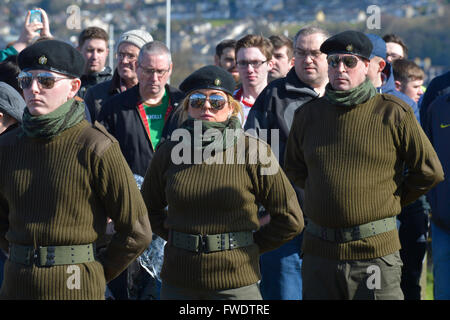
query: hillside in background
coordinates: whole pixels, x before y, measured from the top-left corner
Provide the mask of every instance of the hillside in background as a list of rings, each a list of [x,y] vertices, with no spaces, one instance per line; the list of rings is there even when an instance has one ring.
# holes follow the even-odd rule
[[[315,24],[323,27],[333,34],[345,30],[351,29],[381,35],[395,33],[402,37],[409,47],[409,59],[415,59],[427,72],[429,79],[449,69],[450,55],[448,51],[450,47],[450,0],[417,0],[411,1],[389,0],[345,0],[310,1],[288,0],[171,0],[172,6],[171,40],[170,45],[174,57],[175,71],[171,80],[172,84],[177,85],[191,72],[202,65],[213,63],[214,50],[217,43],[226,38],[238,39],[249,32],[269,36],[273,34],[284,34],[291,37],[302,27],[308,24]],[[27,10],[36,7],[42,7],[47,11],[50,17],[52,33],[56,38],[76,44],[78,35],[81,30],[69,30],[66,25],[68,17],[67,8],[74,4],[80,8],[82,29],[95,24],[110,32],[114,32],[110,34],[112,45],[124,31],[143,28],[150,32],[155,39],[166,42],[165,0],[26,0],[20,1],[0,0],[0,46],[4,47],[9,42],[17,39]],[[380,29],[369,30],[366,24],[368,13],[366,9],[372,5],[377,5],[381,10]]]

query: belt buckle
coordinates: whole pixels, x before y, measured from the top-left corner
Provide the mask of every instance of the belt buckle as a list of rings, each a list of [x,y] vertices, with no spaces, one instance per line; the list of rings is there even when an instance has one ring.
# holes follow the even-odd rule
[[[362,239],[361,238],[361,232],[360,227],[356,226],[357,227],[353,227],[351,231],[351,237],[353,241],[356,240]]]
[[[198,250],[197,252],[206,253],[207,247],[207,235],[205,235],[199,234],[198,237],[199,237]]]
[[[39,252],[39,248],[33,248],[31,251],[30,264],[33,265],[40,266]]]
[[[47,256],[43,257],[41,252],[44,247],[40,246],[38,248],[34,248],[33,251],[33,262],[36,266],[41,267],[49,267],[54,265],[55,263],[55,247],[53,246],[49,246],[45,247],[45,251],[46,255]]]
[[[330,241],[329,240],[328,236],[328,232],[327,228],[323,227],[320,227],[320,234],[322,239]]]
[[[336,229],[338,230],[334,230],[334,238],[335,242],[336,242],[340,243],[345,242],[344,239],[344,232],[346,232],[342,229]]]

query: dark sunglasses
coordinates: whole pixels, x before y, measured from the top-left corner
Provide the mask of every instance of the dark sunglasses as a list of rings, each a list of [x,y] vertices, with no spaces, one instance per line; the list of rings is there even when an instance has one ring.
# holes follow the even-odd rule
[[[327,59],[328,65],[334,68],[338,67],[339,63],[342,61],[344,65],[348,68],[354,68],[357,64],[359,59],[355,56],[350,55],[346,56],[345,56],[332,55],[327,57]]]
[[[221,95],[213,94],[208,97],[205,94],[201,93],[193,93],[189,98],[189,102],[192,108],[202,108],[207,100],[208,100],[210,105],[212,109],[216,110],[220,110],[224,107],[227,102],[227,99]]]
[[[27,72],[22,72],[18,75],[17,79],[19,83],[20,88],[23,89],[28,89],[31,87],[33,79],[36,79],[41,88],[45,89],[49,89],[53,88],[56,82],[62,79],[70,79],[67,77],[61,77],[55,76],[50,73],[46,72],[38,73],[39,74],[33,76],[31,73]]]

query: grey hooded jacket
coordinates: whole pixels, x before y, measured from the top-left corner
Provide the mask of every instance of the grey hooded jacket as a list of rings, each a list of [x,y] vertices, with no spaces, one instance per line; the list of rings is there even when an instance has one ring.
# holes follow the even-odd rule
[[[247,130],[252,129],[256,130],[256,135],[264,140],[269,144],[280,163],[283,168],[284,160],[284,155],[286,144],[294,117],[294,113],[304,104],[313,99],[318,98],[318,94],[309,86],[301,81],[296,74],[293,67],[285,78],[277,79],[272,82],[260,93],[250,111],[244,129]],[[278,129],[278,131],[261,131],[261,129]],[[272,138],[278,140],[272,142]]]

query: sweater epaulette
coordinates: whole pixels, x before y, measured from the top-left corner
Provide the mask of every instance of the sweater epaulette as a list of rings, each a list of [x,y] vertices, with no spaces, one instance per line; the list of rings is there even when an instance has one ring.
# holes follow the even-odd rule
[[[411,106],[410,106],[405,102],[399,98],[391,94],[380,94],[382,98],[386,101],[392,102],[401,107],[401,109],[402,109],[407,112],[412,110]]]
[[[85,127],[80,135],[76,141],[77,144],[85,145],[89,148],[100,157],[106,149],[113,143],[118,141],[100,124],[96,120],[93,124]]]

